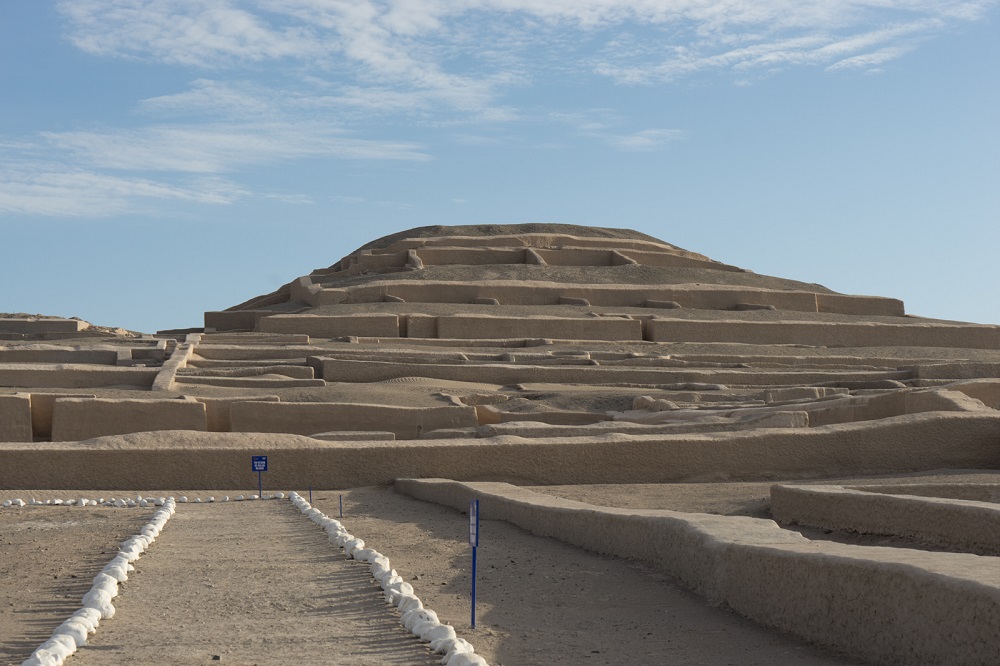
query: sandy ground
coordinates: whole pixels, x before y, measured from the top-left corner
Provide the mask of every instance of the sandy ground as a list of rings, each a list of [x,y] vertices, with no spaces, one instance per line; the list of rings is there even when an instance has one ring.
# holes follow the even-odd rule
[[[479,552],[478,627],[469,628],[470,551],[466,542],[467,518],[457,511],[402,496],[382,487],[344,491],[345,526],[388,557],[425,603],[472,642],[493,665],[542,664],[850,664],[856,662],[747,621],[724,609],[714,608],[650,568],[593,554],[497,521],[484,521]],[[363,565],[346,560],[319,529],[284,501],[181,506],[116,599],[117,617],[104,623],[89,645],[72,658],[75,664],[392,664],[435,664],[435,657],[399,626],[395,611],[385,604]],[[18,648],[8,663],[18,663],[77,607],[92,575],[111,555],[97,551],[88,567],[72,553],[70,533],[52,530],[43,546],[62,553],[61,566],[81,573],[79,588],[34,625],[6,623],[3,641]],[[5,525],[24,525],[43,512],[67,519],[85,508],[27,508],[0,512]],[[106,511],[125,523],[120,531],[130,533],[148,518],[146,510]],[[314,495],[314,504],[330,516],[338,516],[338,492],[321,492]],[[9,602],[20,608],[41,598],[34,588],[15,588]],[[22,560],[29,545],[14,543],[4,559]],[[31,496],[27,491],[2,491],[0,497]],[[110,546],[124,537],[117,533],[107,540]]]
[[[120,542],[140,529],[153,512],[146,509],[122,510],[100,507],[27,507],[23,509],[0,509],[0,664],[20,664],[41,643],[48,639],[53,629],[80,607],[82,597],[91,587],[93,578],[114,555]]]
[[[326,535],[287,502],[274,501],[234,504],[182,504],[150,551],[140,560],[127,592],[116,599],[117,618],[102,625],[92,641],[72,659],[79,666],[122,664],[320,664],[355,665],[436,663],[429,650],[401,626],[392,608],[386,605],[364,564],[348,560],[327,542]]]

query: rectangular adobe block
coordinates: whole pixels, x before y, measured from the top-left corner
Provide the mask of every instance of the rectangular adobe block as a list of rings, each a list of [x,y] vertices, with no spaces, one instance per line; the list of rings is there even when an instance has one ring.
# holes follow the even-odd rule
[[[71,319],[26,319],[0,318],[0,331],[16,333],[67,333],[78,332],[90,327],[88,323],[82,321]]]
[[[32,392],[30,396],[31,414],[31,425],[34,435],[41,438],[51,437],[52,429],[52,415],[55,401],[60,398],[97,398],[96,394],[64,393],[42,393]]]
[[[274,315],[260,319],[257,330],[261,332],[278,333],[301,333],[316,338],[331,338],[351,336],[370,337],[400,337],[399,316],[392,314],[358,314],[341,316],[301,315]]]
[[[50,389],[55,388],[92,388],[125,385],[147,388],[151,386],[159,371],[157,368],[123,367],[81,364],[7,363],[0,365],[0,386]]]
[[[230,408],[232,432],[266,432],[308,435],[333,431],[392,431],[398,439],[415,439],[423,432],[443,428],[478,426],[474,407],[460,407],[418,408],[366,404],[296,402],[258,403],[241,402],[232,404]]]
[[[654,342],[734,342],[754,344],[802,344],[831,347],[942,347],[984,349],[1000,349],[1000,327],[983,325],[850,323],[792,321],[770,322],[663,319],[647,321],[647,339]]]
[[[207,431],[206,407],[203,403],[187,399],[143,400],[136,399],[70,398],[58,398],[53,406],[52,441],[79,441],[101,436],[160,430],[190,430]]]
[[[0,395],[0,441],[15,442],[32,442],[30,399],[27,394],[16,394],[14,395]]]
[[[207,430],[211,432],[227,432],[231,431],[230,410],[233,403],[238,402],[277,402],[281,399],[276,395],[263,395],[250,397],[207,397],[199,396],[194,398],[197,402],[204,403],[206,410]]]
[[[460,339],[544,338],[615,341],[620,340],[642,340],[642,322],[638,320],[612,317],[565,318],[553,317],[502,317],[483,315],[453,315],[438,317],[438,337]]]

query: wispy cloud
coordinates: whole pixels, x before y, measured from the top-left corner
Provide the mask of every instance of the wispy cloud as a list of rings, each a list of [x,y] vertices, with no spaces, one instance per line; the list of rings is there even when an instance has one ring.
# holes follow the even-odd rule
[[[535,57],[546,38],[553,37],[571,49],[564,56],[577,61],[581,49],[572,49],[572,35],[604,45],[596,57],[580,59],[594,71],[628,84],[665,82],[708,69],[740,69],[798,65],[830,65],[846,58],[905,53],[904,43],[915,34],[932,35],[958,23],[978,20],[997,4],[992,0],[829,0],[820,3],[783,0],[455,0],[181,0],[162,4],[139,0],[64,0],[59,7],[72,26],[71,41],[88,53],[142,59],[214,69],[252,62],[291,60],[317,67],[349,70],[363,88],[379,81],[433,94],[438,100],[459,108],[477,108],[490,103],[504,86],[524,83],[540,68],[565,66],[549,51],[543,63]],[[639,37],[648,28],[657,32]]]
[[[174,185],[141,178],[113,176],[93,171],[60,168],[58,164],[40,164],[31,166],[6,164],[0,171],[0,213],[63,216],[99,217],[136,212],[151,212],[155,202],[171,201],[218,205],[231,203],[249,194],[238,185],[219,178],[199,178],[182,185]]]
[[[827,0],[821,3],[779,0],[328,0],[59,0],[67,41],[90,55],[185,68],[193,81],[185,88],[135,101],[131,121],[119,127],[51,131],[0,139],[0,212],[51,215],[109,215],[138,210],[153,200],[223,205],[251,196],[239,182],[245,170],[309,159],[420,161],[431,159],[433,146],[407,138],[415,127],[444,129],[455,142],[486,148],[511,136],[514,123],[563,126],[565,135],[588,138],[618,151],[643,152],[663,149],[686,135],[679,129],[638,126],[615,109],[588,109],[557,114],[548,109],[521,109],[509,100],[518,88],[542,88],[554,80],[590,83],[596,76],[624,85],[661,85],[706,73],[727,74],[738,85],[794,66],[841,73],[878,71],[940,33],[988,15],[1000,0]],[[276,201],[305,202],[311,198],[294,191],[263,195]],[[401,140],[385,137],[390,127],[400,127]],[[552,136],[545,145],[559,145],[566,137]],[[370,205],[402,205],[370,200]]]
[[[127,131],[43,133],[43,138],[50,144],[80,161],[100,168],[139,171],[160,171],[202,173],[227,173],[243,167],[317,156],[352,159],[407,160],[425,160],[429,157],[413,144],[358,139],[345,136],[337,129],[315,124],[261,123],[244,125],[156,126]]]
[[[626,135],[611,135],[607,137],[608,143],[617,149],[628,152],[648,152],[662,149],[668,144],[682,138],[684,134],[681,130],[663,129],[648,129]]]

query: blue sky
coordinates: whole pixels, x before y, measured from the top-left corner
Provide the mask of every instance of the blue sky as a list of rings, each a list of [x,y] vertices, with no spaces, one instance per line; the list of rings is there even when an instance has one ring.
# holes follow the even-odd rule
[[[244,0],[71,0],[3,0],[0,14],[0,310],[61,315],[145,331],[200,325],[202,311],[228,307],[334,261],[374,237],[429,224],[552,222],[633,228],[706,255],[763,273],[820,283],[838,291],[900,297],[914,315],[1000,324],[1000,5],[997,0]]]

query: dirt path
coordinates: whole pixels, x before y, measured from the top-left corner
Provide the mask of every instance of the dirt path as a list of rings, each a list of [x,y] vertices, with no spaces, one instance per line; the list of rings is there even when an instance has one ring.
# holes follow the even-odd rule
[[[113,556],[122,540],[138,531],[151,515],[152,510],[97,507],[26,507],[21,509],[0,511],[0,665],[20,664],[43,642],[49,638],[53,630],[81,606],[81,597],[92,587],[92,579]]]
[[[345,559],[339,550],[327,542],[325,534],[285,501],[218,504],[182,504],[151,549],[137,562],[137,569],[115,601],[117,617],[103,623],[91,642],[71,658],[74,666],[121,664],[331,664],[355,666],[381,664],[435,664],[437,659],[399,624],[398,618],[382,599],[377,584],[370,579],[366,565]]]

